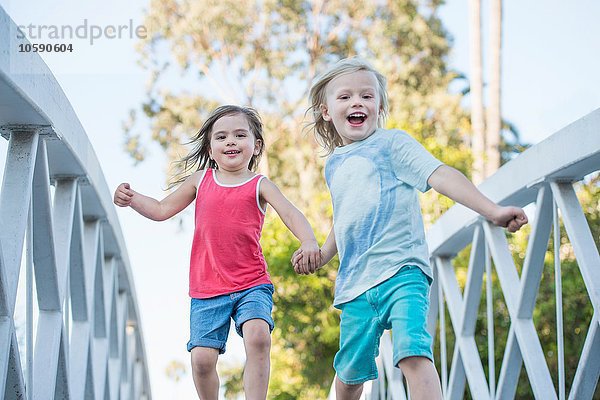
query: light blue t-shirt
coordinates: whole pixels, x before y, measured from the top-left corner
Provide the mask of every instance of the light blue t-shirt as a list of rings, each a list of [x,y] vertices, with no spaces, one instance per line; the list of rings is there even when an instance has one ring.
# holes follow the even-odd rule
[[[434,157],[413,138],[403,131],[378,129],[373,134],[364,140],[336,148],[327,161],[325,175],[333,200],[335,238],[340,259],[340,264],[336,282],[334,306],[350,301],[371,288],[393,276],[405,265],[415,265],[421,268],[428,276],[432,276],[417,190],[424,192],[430,188],[427,181],[430,176],[442,163]]]

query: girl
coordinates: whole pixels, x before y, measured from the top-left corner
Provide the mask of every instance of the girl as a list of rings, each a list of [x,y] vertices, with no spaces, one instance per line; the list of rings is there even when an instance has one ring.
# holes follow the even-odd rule
[[[224,353],[230,325],[230,318],[234,320],[237,333],[243,337],[247,360],[243,377],[246,399],[266,399],[270,366],[270,334],[274,326],[271,315],[273,288],[259,241],[267,203],[272,206],[289,229],[300,241],[303,254],[307,256],[305,268],[310,268],[309,263],[318,264],[319,248],[311,227],[302,213],[290,203],[270,180],[253,172],[264,149],[263,127],[257,112],[250,108],[227,105],[213,111],[192,141],[196,148],[179,162],[184,175],[171,186],[181,183],[178,188],[161,201],[145,196],[131,189],[129,183],[123,183],[115,190],[114,203],[122,207],[130,206],[141,215],[156,221],[163,221],[179,213],[195,199],[195,229],[191,252],[189,292],[191,298],[190,337],[187,347],[191,354],[193,378],[198,395],[203,400],[217,400],[219,383],[216,367],[218,355]]]
[[[326,263],[339,251],[340,264],[336,282],[334,306],[341,310],[340,348],[333,361],[337,374],[335,385],[338,400],[359,399],[364,381],[378,378],[375,357],[378,353],[378,343],[384,329],[392,329],[394,364],[401,369],[407,380],[412,399],[441,399],[440,383],[432,360],[431,337],[425,327],[429,304],[429,289],[432,277],[417,191],[425,191],[432,187],[439,192],[479,213],[494,223],[514,232],[527,222],[526,214],[519,207],[501,207],[489,200],[459,171],[441,163],[404,131],[382,129],[388,106],[385,77],[367,63],[357,58],[341,60],[317,80],[310,92],[311,110],[315,119],[313,127],[317,138],[331,155],[326,163],[325,177],[332,196],[334,215],[333,227],[322,248],[321,265],[303,263],[304,252],[301,248],[294,253],[292,261],[298,273],[311,273]]]

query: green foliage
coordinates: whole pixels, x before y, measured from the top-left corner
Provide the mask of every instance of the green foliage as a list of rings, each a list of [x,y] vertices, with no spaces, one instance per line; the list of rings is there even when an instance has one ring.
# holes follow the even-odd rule
[[[338,313],[333,309],[333,288],[337,263],[336,259],[312,276],[299,276],[294,272],[290,262],[291,255],[299,245],[298,241],[292,236],[279,219],[270,218],[265,227],[261,242],[276,290],[274,298],[274,317],[277,327],[273,335],[274,340],[273,353],[273,371],[269,398],[279,399],[324,398],[335,373],[332,368],[333,356],[338,347],[339,325]]]
[[[139,120],[133,115],[126,125],[126,149],[138,160],[143,160],[148,139],[162,147],[170,159],[180,157],[186,150],[180,147],[198,128],[201,120],[219,103],[240,103],[255,106],[262,115],[266,130],[267,154],[260,168],[303,210],[323,198],[312,216],[321,232],[328,229],[324,214],[329,201],[320,194],[326,190],[322,177],[324,161],[315,142],[303,134],[304,113],[308,106],[307,93],[314,77],[335,60],[357,54],[367,58],[387,76],[391,102],[390,127],[402,127],[419,138],[433,138],[461,150],[458,154],[466,154],[468,118],[460,107],[461,95],[448,94],[448,86],[458,75],[447,70],[445,59],[450,47],[445,32],[436,14],[437,2],[425,4],[408,0],[389,2],[331,0],[327,2],[292,0],[257,0],[248,2],[199,0],[154,0],[150,4],[144,23],[150,33],[138,46],[142,65],[151,72],[147,98],[141,108],[150,121],[150,135],[140,133]]]
[[[307,94],[315,76],[337,59],[358,54],[366,58],[387,77],[390,102],[390,116],[387,127],[403,129],[410,133],[438,158],[469,176],[471,161],[469,143],[470,121],[461,104],[463,94],[451,94],[448,86],[461,75],[447,69],[446,58],[450,49],[450,40],[436,13],[441,1],[420,2],[415,0],[376,1],[366,0],[349,1],[258,0],[242,2],[230,0],[151,0],[144,23],[150,35],[139,44],[140,61],[150,74],[146,98],[139,113],[132,112],[124,125],[126,149],[137,162],[143,160],[148,143],[157,144],[170,161],[180,158],[189,150],[184,146],[211,110],[223,103],[245,104],[257,108],[263,118],[267,151],[259,166],[308,217],[321,242],[331,226],[331,203],[323,177],[324,160],[315,141],[307,137],[304,129]],[[338,345],[338,312],[331,306],[337,259],[313,276],[295,276],[289,260],[298,243],[277,218],[269,217],[263,231],[262,245],[276,289],[274,316],[277,328],[273,331],[272,372],[268,398],[279,399],[307,399],[326,398],[333,377],[332,360]],[[451,201],[431,191],[421,197],[426,225],[430,225],[452,205]],[[241,369],[231,368],[220,372],[226,381],[227,397],[233,397],[241,391]]]

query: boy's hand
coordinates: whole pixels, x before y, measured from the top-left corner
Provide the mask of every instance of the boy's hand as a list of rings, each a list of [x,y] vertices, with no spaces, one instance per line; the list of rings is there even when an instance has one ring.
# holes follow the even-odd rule
[[[132,199],[134,194],[130,187],[129,183],[121,183],[115,191],[113,200],[115,204],[121,207],[125,207],[130,206]]]
[[[316,242],[310,241],[302,244],[300,248],[295,251],[292,256],[291,262],[296,273],[306,275],[313,273],[322,266],[321,263],[321,251]]]
[[[518,207],[514,207],[510,206],[504,207],[499,206],[494,214],[490,219],[495,225],[507,228],[508,231],[513,233],[517,231],[524,225],[528,223],[528,219],[525,213],[522,209]]]

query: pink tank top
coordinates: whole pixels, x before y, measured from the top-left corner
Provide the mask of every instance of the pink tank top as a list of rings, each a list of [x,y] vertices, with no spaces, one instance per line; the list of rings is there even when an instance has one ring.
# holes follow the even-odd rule
[[[213,169],[207,169],[200,179],[195,202],[195,229],[191,252],[190,269],[190,298],[207,298],[244,290],[258,285],[271,283],[266,264],[259,241],[266,211],[261,209],[259,201],[259,183],[265,176],[257,175],[240,184],[234,185],[226,185],[218,182]]]

